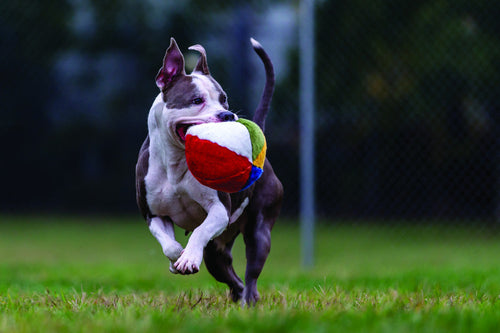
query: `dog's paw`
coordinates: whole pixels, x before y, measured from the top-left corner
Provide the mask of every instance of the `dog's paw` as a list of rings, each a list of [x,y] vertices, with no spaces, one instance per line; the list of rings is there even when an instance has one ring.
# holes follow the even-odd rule
[[[183,248],[178,242],[175,242],[163,250],[165,256],[170,259],[171,262],[176,262],[181,255]]]
[[[255,306],[258,301],[260,300],[260,296],[256,288],[254,288],[246,286],[243,291],[242,306],[243,307],[250,307]]]
[[[231,288],[230,291],[230,295],[233,302],[237,302],[241,300],[242,299],[243,291],[243,287],[241,287],[236,288]]]
[[[193,274],[198,272],[200,267],[203,255],[203,251],[189,251],[185,249],[182,251],[181,255],[178,259],[173,266],[179,273],[184,275]]]
[[[174,274],[179,274],[179,271],[178,270],[174,268],[174,263],[175,262],[171,261],[169,267],[169,271]]]

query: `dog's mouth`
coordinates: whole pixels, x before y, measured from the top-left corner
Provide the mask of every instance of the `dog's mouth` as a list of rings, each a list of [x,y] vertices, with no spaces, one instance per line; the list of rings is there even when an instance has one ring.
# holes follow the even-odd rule
[[[176,132],[178,136],[182,142],[185,142],[188,129],[192,126],[196,125],[201,123],[201,122],[199,123],[192,123],[180,124],[176,125]]]

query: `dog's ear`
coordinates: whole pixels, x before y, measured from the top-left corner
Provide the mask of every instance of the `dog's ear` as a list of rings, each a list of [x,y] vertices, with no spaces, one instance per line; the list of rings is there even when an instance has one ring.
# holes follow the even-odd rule
[[[156,77],[156,83],[160,90],[165,90],[175,77],[181,75],[185,75],[184,63],[184,59],[182,54],[174,38],[171,38],[170,45],[166,52],[165,56],[163,60],[163,66],[159,71]]]
[[[189,50],[193,50],[199,52],[201,55],[195,68],[192,72],[198,72],[205,75],[210,75],[209,69],[208,66],[206,52],[204,48],[200,45],[199,44],[189,47]]]

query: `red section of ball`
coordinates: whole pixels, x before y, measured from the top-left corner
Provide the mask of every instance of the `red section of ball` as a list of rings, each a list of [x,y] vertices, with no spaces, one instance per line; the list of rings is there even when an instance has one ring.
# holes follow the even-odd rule
[[[208,140],[204,140],[192,135],[186,135],[185,150],[187,164],[189,169],[193,175],[201,184],[220,191],[232,193],[240,191],[245,185],[250,175],[252,169],[252,165],[246,157],[239,155],[225,147],[220,146]]]

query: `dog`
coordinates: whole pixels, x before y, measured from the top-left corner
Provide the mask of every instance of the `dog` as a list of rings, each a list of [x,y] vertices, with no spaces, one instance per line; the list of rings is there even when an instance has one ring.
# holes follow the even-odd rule
[[[249,306],[254,305],[260,298],[257,288],[257,281],[270,251],[271,241],[271,230],[280,212],[283,196],[283,187],[266,158],[263,175],[251,186],[243,191],[231,194],[214,190],[199,183],[188,170],[185,155],[185,139],[188,128],[193,125],[210,122],[235,121],[239,117],[230,111],[226,94],[220,85],[210,74],[205,50],[200,44],[188,47],[201,55],[192,73],[187,75],[184,68],[184,58],[175,40],[172,38],[163,60],[163,64],[156,77],[156,83],[160,91],[148,114],[148,134],[140,150],[136,167],[136,197],[140,212],[148,224],[151,232],[161,245],[164,254],[170,261],[169,269],[172,273],[184,275],[198,273],[203,259],[207,269],[217,281],[227,284],[233,301],[240,301]],[[260,43],[251,38],[253,48],[263,62],[267,80],[260,101],[252,120],[264,130],[266,117],[274,89],[274,71],[272,62]],[[243,234],[247,261],[244,284],[233,268],[231,250],[234,242],[239,233]],[[191,234],[185,248],[175,240],[174,224]]]

